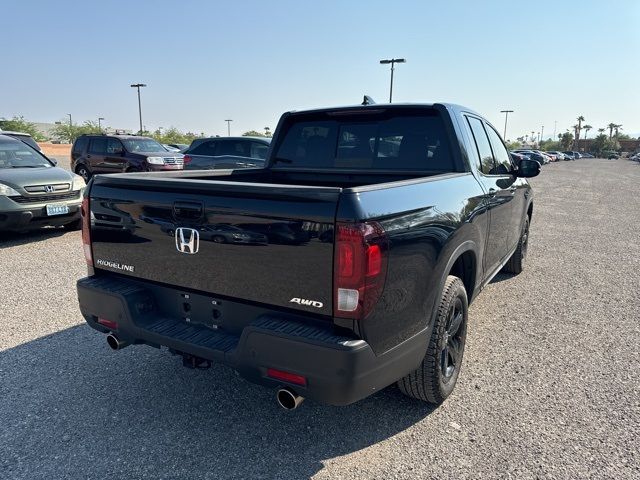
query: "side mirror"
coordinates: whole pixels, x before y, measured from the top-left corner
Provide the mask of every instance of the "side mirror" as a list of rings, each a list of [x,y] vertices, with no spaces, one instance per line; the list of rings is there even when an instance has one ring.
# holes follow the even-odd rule
[[[537,161],[529,159],[522,159],[519,163],[518,169],[514,172],[517,177],[525,178],[529,178],[537,176],[540,172],[540,165]]]

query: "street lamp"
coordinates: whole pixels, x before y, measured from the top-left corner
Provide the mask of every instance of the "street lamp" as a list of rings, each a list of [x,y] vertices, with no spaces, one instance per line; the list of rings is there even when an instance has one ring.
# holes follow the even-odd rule
[[[390,88],[389,103],[393,102],[392,101],[393,85],[394,67],[395,63],[406,63],[406,59],[402,58],[398,59],[393,58],[391,59],[386,59],[380,60],[379,64],[391,64],[391,73]]]
[[[69,112],[68,114],[69,120],[69,143],[73,143],[72,122],[72,116]]]
[[[507,124],[508,114],[515,112],[512,110],[502,110],[501,113],[505,113],[505,121],[503,139],[506,141]]]
[[[142,118],[141,109],[141,104],[140,89],[141,87],[145,87],[148,85],[140,83],[136,83],[138,84],[131,84],[130,87],[135,88],[137,88],[138,101],[139,109],[139,123],[140,129],[139,133],[142,134],[143,130]]]
[[[228,135],[230,138],[230,124],[233,120],[231,119],[227,119],[223,121],[227,122],[228,128]]]
[[[544,140],[544,125],[542,125],[541,128],[541,141]]]
[[[98,117],[98,122],[99,130],[102,131],[101,126],[101,121],[106,119],[103,117]]]

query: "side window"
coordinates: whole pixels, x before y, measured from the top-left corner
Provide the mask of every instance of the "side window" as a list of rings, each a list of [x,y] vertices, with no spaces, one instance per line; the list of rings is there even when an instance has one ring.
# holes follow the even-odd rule
[[[511,162],[510,156],[499,136],[490,125],[486,125],[486,130],[494,153],[495,163],[495,168],[492,174],[501,175],[508,175],[513,170],[513,166]]]
[[[73,152],[76,153],[81,154],[85,149],[88,142],[88,138],[86,137],[78,137],[73,147]]]
[[[216,151],[216,156],[235,156],[248,157],[248,153],[246,147],[248,142],[242,141],[219,141]]]
[[[90,149],[90,153],[97,154],[105,154],[107,149],[107,139],[105,138],[94,138],[91,140]]]
[[[265,144],[256,142],[251,142],[251,150],[250,154],[251,158],[262,159],[262,160],[266,159],[267,153],[269,146]]]
[[[215,151],[216,141],[207,141],[209,142],[204,142],[194,148],[190,153],[194,155],[215,156]]]
[[[121,154],[124,150],[122,143],[117,139],[113,138],[109,138],[107,141],[107,145],[106,149],[108,154],[113,154],[117,155]]]
[[[493,174],[494,169],[495,167],[493,155],[491,148],[490,143],[482,123],[480,120],[474,117],[467,117],[467,120],[472,131],[480,159],[482,173],[487,174]]]

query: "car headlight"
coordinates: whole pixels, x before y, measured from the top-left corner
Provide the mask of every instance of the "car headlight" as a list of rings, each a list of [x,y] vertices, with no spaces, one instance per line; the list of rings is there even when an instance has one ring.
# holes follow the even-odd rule
[[[157,165],[164,165],[165,163],[165,161],[163,157],[147,157],[147,163]]]
[[[7,185],[0,183],[0,196],[21,196],[19,195],[21,194],[11,187]]]
[[[73,191],[80,190],[84,189],[86,187],[86,183],[83,178],[83,177],[74,174],[72,185],[72,189]]]

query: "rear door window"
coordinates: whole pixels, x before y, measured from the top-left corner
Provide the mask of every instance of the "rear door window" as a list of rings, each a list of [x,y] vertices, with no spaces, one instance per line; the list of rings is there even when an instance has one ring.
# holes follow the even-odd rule
[[[211,156],[215,156],[216,140],[204,142],[198,145],[189,153],[195,155]]]
[[[92,138],[90,146],[90,153],[95,154],[100,154],[104,155],[107,151],[107,138]]]
[[[284,137],[277,149],[274,162],[276,168],[296,168],[365,170],[370,169],[443,172],[456,171],[443,121],[436,109],[403,110],[387,109],[361,111],[344,111],[298,115],[292,115],[284,126]]]
[[[249,155],[248,149],[249,145],[249,141],[237,140],[238,141],[230,140],[223,140],[218,142],[216,150],[216,156],[233,156],[248,157]]]

